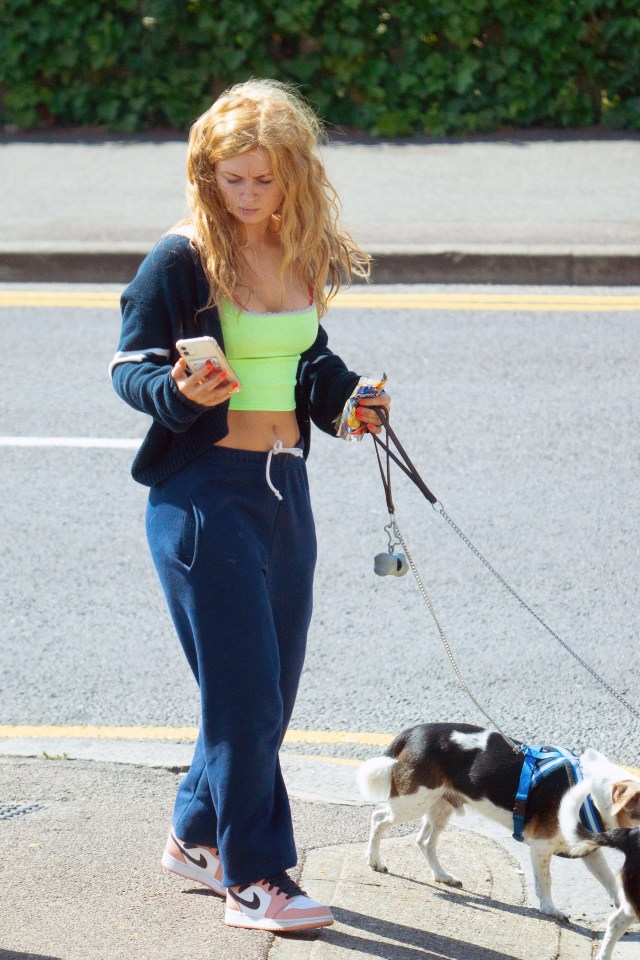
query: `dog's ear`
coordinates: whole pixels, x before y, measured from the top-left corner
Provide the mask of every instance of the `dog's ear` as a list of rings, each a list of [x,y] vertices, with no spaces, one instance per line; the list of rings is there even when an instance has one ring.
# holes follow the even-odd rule
[[[623,781],[612,784],[612,814],[617,815],[624,810],[625,814],[634,821],[640,819],[640,782],[634,781]]]

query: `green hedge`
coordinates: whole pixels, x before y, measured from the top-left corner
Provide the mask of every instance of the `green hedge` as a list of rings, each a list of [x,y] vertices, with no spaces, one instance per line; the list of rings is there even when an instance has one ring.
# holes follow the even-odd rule
[[[132,132],[157,127],[185,129],[228,84],[256,75],[296,81],[327,122],[386,136],[426,133],[436,135],[532,126],[577,127],[597,125],[640,130],[640,18],[636,0],[353,0],[116,0],[3,0],[0,10],[0,122],[25,127],[104,125],[114,131]]]

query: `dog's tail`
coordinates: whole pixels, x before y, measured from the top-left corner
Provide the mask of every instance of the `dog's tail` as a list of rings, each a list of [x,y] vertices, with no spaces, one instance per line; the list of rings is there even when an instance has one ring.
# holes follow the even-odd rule
[[[374,802],[381,802],[389,799],[391,793],[392,771],[397,761],[387,756],[378,756],[365,761],[358,769],[356,774],[358,787],[363,797],[367,800]]]
[[[560,830],[572,856],[585,856],[600,847],[609,847],[627,852],[630,830],[622,828],[604,832],[593,832],[587,829],[580,821],[580,809],[591,789],[591,784],[589,780],[584,780],[569,790],[565,795],[561,803],[559,813],[559,820]]]
[[[606,844],[600,841],[601,834],[592,833],[584,827],[579,818],[581,807],[590,791],[590,781],[584,780],[566,792],[561,803],[559,813],[559,822],[560,830],[571,854],[575,856],[583,856]]]

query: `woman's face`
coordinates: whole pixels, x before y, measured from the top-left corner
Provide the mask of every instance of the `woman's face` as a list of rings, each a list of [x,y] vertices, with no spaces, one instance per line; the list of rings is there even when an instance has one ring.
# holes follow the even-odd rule
[[[257,148],[228,160],[218,161],[215,166],[215,177],[226,207],[235,219],[244,224],[257,226],[269,220],[281,205],[283,194],[275,180],[268,151],[263,148]]]

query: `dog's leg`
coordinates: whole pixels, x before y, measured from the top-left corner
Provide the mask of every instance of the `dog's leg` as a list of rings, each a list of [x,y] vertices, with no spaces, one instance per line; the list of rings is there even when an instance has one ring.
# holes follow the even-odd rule
[[[429,791],[421,787],[416,793],[392,798],[386,803],[377,808],[372,815],[370,837],[365,858],[374,871],[387,872],[387,868],[383,864],[380,855],[380,841],[390,828],[422,817],[428,808],[429,802]]]
[[[383,864],[380,855],[380,842],[385,833],[394,825],[395,820],[392,808],[390,804],[387,804],[374,810],[371,819],[371,825],[369,841],[365,856],[366,861],[373,870],[386,873],[388,868]]]
[[[618,907],[620,903],[618,885],[616,877],[611,870],[605,858],[602,850],[597,849],[586,856],[582,858],[585,866],[591,873],[601,884],[605,889],[611,898],[615,906]]]
[[[453,808],[448,801],[440,800],[433,804],[428,811],[423,820],[421,829],[417,837],[417,842],[431,869],[434,881],[456,887],[462,887],[462,881],[449,873],[442,867],[437,857],[436,848],[439,837],[449,821]]]
[[[609,918],[601,949],[598,953],[596,960],[611,960],[614,947],[620,938],[636,919],[635,914],[623,899],[623,903]]]
[[[552,853],[548,843],[532,840],[530,844],[531,857],[535,883],[535,891],[540,903],[540,909],[542,913],[559,919],[567,919],[567,915],[556,907],[552,898],[550,864]]]

